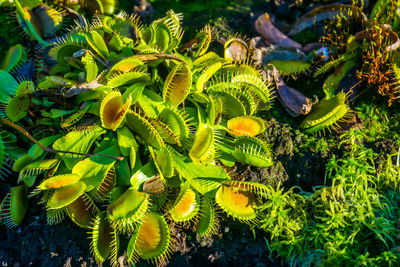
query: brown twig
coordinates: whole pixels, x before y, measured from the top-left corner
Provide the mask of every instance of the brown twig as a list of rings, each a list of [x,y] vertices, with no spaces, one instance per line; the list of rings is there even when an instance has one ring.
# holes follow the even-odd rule
[[[119,157],[110,155],[102,154],[91,154],[75,152],[57,150],[50,148],[46,147],[40,143],[40,142],[35,139],[24,129],[20,126],[0,116],[0,121],[9,126],[15,129],[24,135],[33,142],[37,145],[44,151],[52,153],[61,153],[79,155],[90,157],[93,156],[106,157],[114,159],[121,161],[125,158],[123,157]]]

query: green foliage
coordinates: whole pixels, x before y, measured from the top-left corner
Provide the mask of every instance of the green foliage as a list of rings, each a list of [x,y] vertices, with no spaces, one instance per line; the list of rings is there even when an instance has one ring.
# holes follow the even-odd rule
[[[270,188],[267,200],[260,209],[265,213],[260,225],[269,235],[268,246],[279,256],[288,260],[292,265],[314,265],[321,266],[332,265],[363,264],[372,265],[381,264],[389,267],[400,256],[397,250],[399,243],[396,237],[399,233],[396,220],[400,212],[398,207],[399,195],[399,183],[400,165],[394,165],[390,156],[381,166],[375,166],[376,153],[362,145],[362,132],[351,130],[342,136],[342,146],[347,146],[349,150],[340,158],[332,157],[326,165],[326,182],[330,184],[319,188],[311,193],[301,192],[296,194],[291,190],[284,192],[279,188]]]

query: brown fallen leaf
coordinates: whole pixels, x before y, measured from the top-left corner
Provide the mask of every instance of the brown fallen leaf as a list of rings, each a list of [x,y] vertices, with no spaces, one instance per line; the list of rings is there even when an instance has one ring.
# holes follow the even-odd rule
[[[279,99],[283,105],[290,115],[294,117],[302,115],[308,114],[311,110],[313,103],[310,99],[306,97],[301,93],[293,88],[290,87],[285,84],[277,69],[272,65],[268,65],[272,67],[270,71],[270,76],[272,76],[276,86],[279,95]]]
[[[347,17],[351,17],[354,19],[356,19],[363,24],[369,24],[368,19],[361,9],[355,6],[351,5],[335,4],[325,5],[314,9],[301,17],[292,27],[292,28],[287,35],[289,36],[293,36],[307,28],[311,27],[317,23],[327,20],[333,21],[337,20],[340,14]]]
[[[255,28],[258,33],[270,44],[276,44],[280,45],[284,47],[294,47],[299,49],[303,49],[301,44],[294,41],[288,37],[283,33],[276,27],[275,27],[269,17],[268,13],[259,16],[255,23]]]

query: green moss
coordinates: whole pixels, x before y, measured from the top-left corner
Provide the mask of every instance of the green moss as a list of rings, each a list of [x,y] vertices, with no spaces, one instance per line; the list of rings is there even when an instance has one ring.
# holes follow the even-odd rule
[[[295,193],[291,190],[284,192],[279,187],[272,190],[269,200],[262,206],[265,216],[262,221],[261,228],[268,232],[270,237],[267,242],[272,252],[285,259],[291,264],[298,265],[315,265],[319,266],[346,265],[365,263],[374,265],[379,263],[388,266],[397,260],[400,255],[396,249],[399,243],[396,238],[400,231],[397,227],[397,219],[400,214],[400,209],[397,203],[400,199],[399,188],[400,166],[394,166],[390,160],[378,167],[373,163],[376,155],[373,151],[356,142],[352,142],[352,134],[348,134],[343,144],[349,146],[349,151],[340,158],[332,157],[326,167],[326,182],[331,185],[318,188],[312,192],[303,192]]]

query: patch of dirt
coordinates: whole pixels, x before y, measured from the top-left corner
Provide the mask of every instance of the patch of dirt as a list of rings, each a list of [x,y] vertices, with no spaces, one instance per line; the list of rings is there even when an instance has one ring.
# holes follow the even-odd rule
[[[322,154],[309,151],[294,151],[295,147],[299,147],[303,142],[303,134],[296,131],[287,124],[282,123],[273,118],[272,118],[267,121],[267,129],[263,134],[268,143],[271,144],[271,149],[274,153],[276,163],[271,167],[259,173],[263,174],[270,179],[269,184],[273,184],[286,182],[285,186],[301,185],[304,190],[312,190],[312,186],[319,185],[323,183],[320,177],[324,177],[325,167],[328,155],[320,155]],[[258,182],[266,183],[262,179]]]
[[[22,224],[16,228],[10,230],[5,227],[0,227],[0,265],[5,266],[96,266],[94,259],[89,250],[89,241],[85,230],[75,225],[67,219],[60,223],[52,226],[46,224],[46,212],[39,207],[34,200],[29,202],[29,208]]]
[[[201,237],[190,231],[186,232],[186,248],[180,253],[175,253],[170,261],[169,266],[255,266],[260,267],[267,266],[274,267],[283,266],[278,263],[271,261],[268,257],[269,253],[262,232],[258,231],[253,234],[250,228],[237,221],[234,221],[224,216],[220,219],[222,221],[217,234],[210,237]]]
[[[32,202],[24,220],[22,224],[16,228],[10,230],[4,227],[0,227],[0,266],[76,266],[93,267],[97,265],[90,251],[87,231],[77,226],[67,218],[59,224],[53,225],[47,225],[45,212],[38,206]],[[262,267],[267,266],[276,267],[281,265],[272,261],[268,257],[268,252],[262,232],[256,231],[254,236],[250,228],[237,221],[233,221],[223,215],[221,224],[216,235],[201,238],[189,229],[174,232],[177,246],[168,266],[253,266]],[[136,266],[154,266],[141,260]],[[109,266],[109,262],[105,262],[102,266]]]

